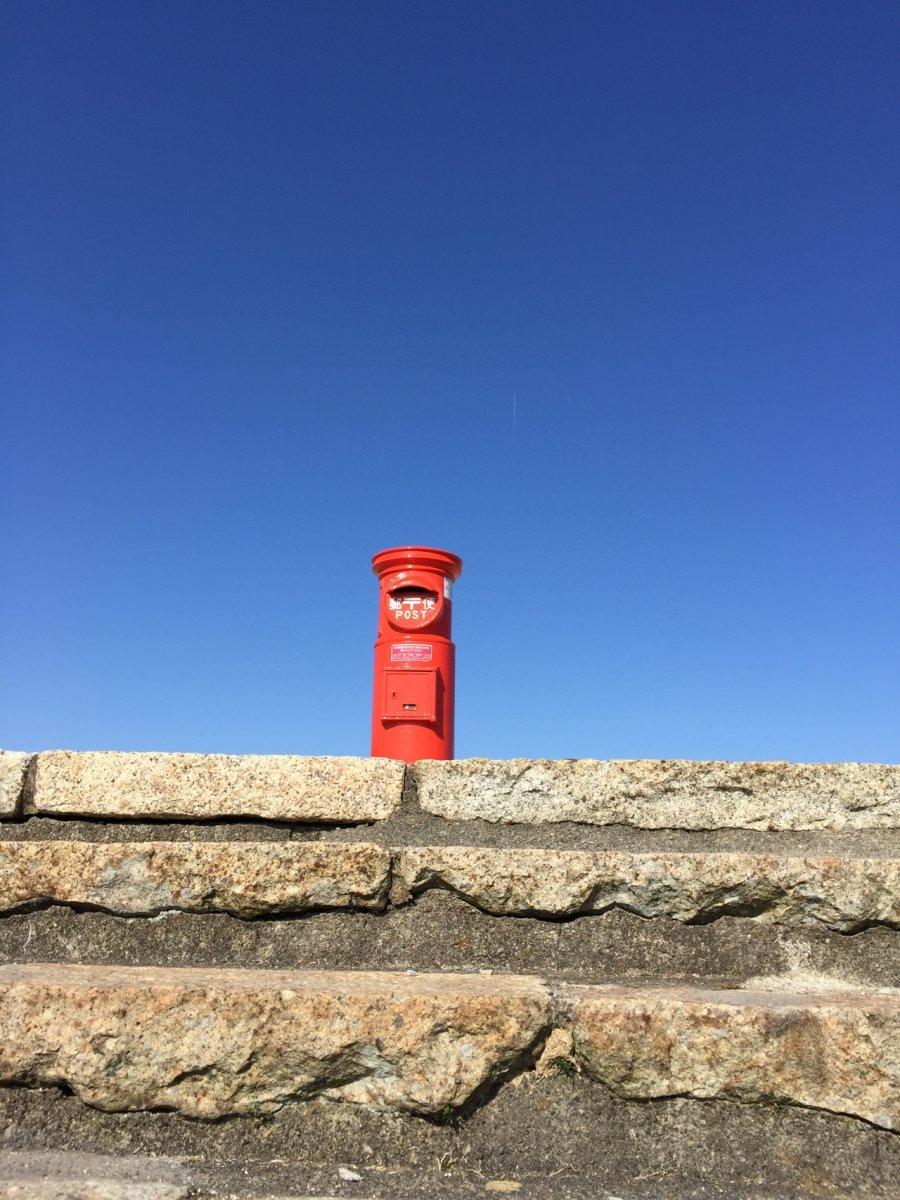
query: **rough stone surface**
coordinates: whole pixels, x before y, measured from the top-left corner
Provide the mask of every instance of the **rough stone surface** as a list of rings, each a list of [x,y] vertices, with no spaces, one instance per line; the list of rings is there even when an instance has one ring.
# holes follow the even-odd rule
[[[323,757],[206,755],[186,754],[52,751],[38,754],[32,789],[26,797],[25,811],[42,814],[85,815],[107,818],[145,818],[212,819],[228,817],[247,817],[300,822],[358,822],[384,820],[401,802],[404,764],[387,759]]]
[[[587,1074],[625,1098],[645,1100],[674,1095],[800,1105],[861,1118],[890,1131],[900,1122],[900,992],[815,992],[804,994],[590,986],[563,986],[556,999],[538,979],[511,976],[183,970],[38,964],[0,967],[0,1082],[30,1085],[65,1084],[90,1105],[112,1111],[164,1108],[203,1118],[272,1112],[290,1101],[319,1097],[432,1116],[469,1104],[507,1072],[532,1066],[552,1028],[572,1029],[572,1059]]]
[[[900,925],[900,861],[885,859],[800,858],[720,853],[622,853],[432,846],[389,850],[370,843],[309,841],[267,842],[89,842],[77,840],[0,841],[0,912],[55,903],[118,913],[152,915],[168,910],[230,913],[242,917],[339,907],[380,908],[386,903],[389,878],[393,878],[392,899],[399,904],[426,890],[442,887],[494,915],[567,916],[598,913],[618,906],[645,916],[704,922],[732,914],[787,924],[820,924],[847,933],[875,924]]]
[[[430,888],[445,887],[491,914],[566,916],[621,907],[645,917],[669,916],[681,921],[707,921],[731,914],[784,923],[818,923],[848,933],[874,922],[900,926],[900,859],[801,858],[725,853],[625,853],[431,846],[404,848],[395,852],[392,896],[397,901]]]
[[[30,761],[34,756],[27,753],[0,750],[0,819],[12,817],[17,814],[21,801],[26,771]]]
[[[698,829],[729,827],[778,830],[895,828],[900,825],[900,767],[872,764],[795,764],[784,762],[702,762],[682,760],[505,760],[472,759],[447,762],[421,761],[412,768],[418,787],[418,802],[424,810],[447,818],[522,823],[573,821],[594,824],[622,824],[651,828]]]
[[[340,907],[378,908],[386,901],[391,858],[384,849],[365,843],[283,842],[156,842],[0,841],[0,911],[51,903],[88,907],[124,914],[152,914],[167,910],[226,912],[247,918],[262,914]]]
[[[674,1095],[799,1105],[860,1117],[883,1129],[896,1130],[900,1124],[900,991],[892,995],[837,993],[785,994],[650,988],[641,990],[596,987],[582,990],[573,1009],[572,1029],[575,1061],[591,1076],[623,1097],[649,1099]]]
[[[213,1119],[229,1114],[273,1112],[289,1101],[319,1097],[434,1115],[460,1106],[531,1052],[549,1022],[551,1001],[541,982],[526,977],[407,975],[367,973],[213,971],[38,964],[0,966],[0,1082],[31,1085],[64,1084],[89,1104],[112,1111],[168,1107],[190,1116]]]
[[[897,984],[899,768],[858,765],[549,762],[402,764],[373,760],[52,753],[0,757],[0,962],[0,1044],[0,1200],[158,1200],[340,1196],[447,1199],[507,1190],[548,1200],[738,1200],[857,1197],[893,1200],[900,1171],[900,995]],[[12,1172],[11,1154],[146,1156],[153,1170],[105,1174],[98,1169]]]

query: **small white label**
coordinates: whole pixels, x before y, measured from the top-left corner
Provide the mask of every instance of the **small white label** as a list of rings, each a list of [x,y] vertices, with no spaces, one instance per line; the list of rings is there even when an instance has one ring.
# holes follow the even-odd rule
[[[451,599],[452,593],[452,581],[448,578],[444,576],[443,585],[443,594],[446,599]]]
[[[406,642],[391,644],[390,662],[431,662],[433,655],[433,649],[431,643],[417,643]]]

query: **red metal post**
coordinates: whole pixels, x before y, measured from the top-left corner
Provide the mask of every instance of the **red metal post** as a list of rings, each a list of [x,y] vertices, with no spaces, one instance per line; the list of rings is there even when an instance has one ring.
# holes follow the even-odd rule
[[[454,715],[454,646],[451,640],[452,585],[462,571],[462,559],[447,551],[428,547],[410,546],[387,549],[373,556],[372,567],[379,581],[379,617],[375,653],[371,755],[413,762],[419,759],[451,759],[453,755]]]

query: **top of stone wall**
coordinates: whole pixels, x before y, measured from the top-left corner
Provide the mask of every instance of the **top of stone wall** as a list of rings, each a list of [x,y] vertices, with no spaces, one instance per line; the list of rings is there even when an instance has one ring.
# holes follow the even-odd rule
[[[645,828],[799,830],[854,830],[900,828],[900,766],[855,763],[815,764],[673,760],[470,760],[416,763],[419,803],[425,811],[447,818],[512,823],[577,822],[594,825],[622,824]]]
[[[409,768],[394,759],[51,751],[35,755],[0,752],[0,818],[19,814],[105,819],[206,820],[235,818],[324,823],[356,823],[387,820],[400,809],[407,770],[417,785],[419,808],[438,818],[516,824],[577,823],[589,825],[624,825],[652,829],[863,830],[900,828],[900,767],[874,764],[795,764],[784,762],[700,762],[681,760],[490,760],[422,761]]]
[[[220,818],[252,818],[283,821],[347,823],[384,820],[400,804],[404,773],[404,764],[386,759],[328,757],[203,755],[193,754],[49,751],[38,755],[24,806],[26,813],[65,816],[204,820]]]

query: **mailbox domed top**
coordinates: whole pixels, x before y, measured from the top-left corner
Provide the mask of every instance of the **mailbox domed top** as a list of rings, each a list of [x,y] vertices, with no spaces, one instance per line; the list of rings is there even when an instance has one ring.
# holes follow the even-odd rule
[[[401,546],[383,550],[372,557],[372,571],[379,576],[392,572],[417,569],[437,572],[451,580],[457,579],[461,573],[463,564],[461,558],[451,552],[437,548],[422,546]]]

